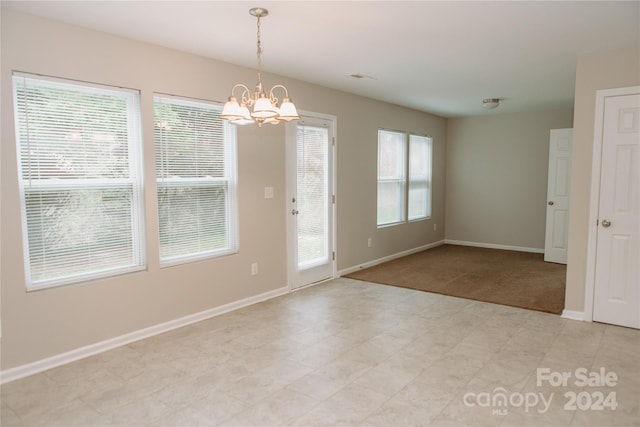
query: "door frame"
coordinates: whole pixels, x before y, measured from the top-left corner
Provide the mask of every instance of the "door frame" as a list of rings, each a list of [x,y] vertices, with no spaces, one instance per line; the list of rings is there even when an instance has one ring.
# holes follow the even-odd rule
[[[587,263],[583,320],[588,321],[593,321],[595,285],[597,239],[598,227],[597,222],[599,218],[600,187],[602,155],[602,141],[604,130],[604,121],[605,99],[610,97],[637,94],[640,93],[640,86],[631,86],[629,87],[597,90],[596,93],[594,133],[594,138],[592,158],[591,185],[587,245]]]
[[[338,258],[337,245],[337,184],[336,180],[337,174],[337,116],[323,113],[312,112],[303,110],[298,110],[301,119],[315,119],[324,120],[330,122],[333,141],[330,141],[331,147],[329,160],[331,161],[330,174],[331,183],[330,190],[333,196],[333,200],[330,211],[332,228],[331,232],[331,244],[329,248],[330,253],[334,254],[331,260],[331,277],[320,282],[316,282],[297,287],[294,287],[292,281],[292,270],[294,267],[294,253],[290,243],[292,239],[289,214],[289,201],[292,197],[290,185],[290,178],[289,174],[293,167],[291,163],[296,159],[290,158],[286,136],[285,140],[286,169],[285,173],[286,203],[285,207],[287,238],[286,265],[287,263],[287,285],[289,292],[300,290],[337,277],[337,262]]]

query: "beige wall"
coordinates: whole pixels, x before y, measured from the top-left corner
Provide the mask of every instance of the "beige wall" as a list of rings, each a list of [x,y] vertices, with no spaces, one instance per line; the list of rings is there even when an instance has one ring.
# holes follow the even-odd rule
[[[587,54],[578,58],[576,76],[575,105],[572,168],[572,175],[567,282],[565,298],[565,309],[580,312],[592,309],[584,307],[587,265],[587,246],[588,228],[591,193],[591,180],[594,134],[596,90],[640,85],[640,50],[633,49],[596,54]]]
[[[572,127],[573,110],[566,109],[531,113],[501,114],[464,118],[449,119],[447,131],[446,184],[446,238],[450,240],[496,245],[538,249],[544,249],[549,133],[551,129]]]
[[[155,238],[157,227],[155,200],[152,97],[154,91],[190,97],[224,101],[235,82],[254,83],[256,71],[176,51],[112,36],[3,9],[2,13],[1,58],[2,121],[1,146],[1,218],[2,366],[4,370],[144,328],[287,286],[284,127],[241,127],[238,133],[239,204],[240,250],[238,254],[217,259],[160,269]],[[148,270],[94,282],[25,293],[11,86],[11,70],[16,70],[127,87],[141,90],[143,123],[146,194],[145,198],[148,257]],[[343,269],[444,239],[444,226],[434,233],[432,222],[444,225],[444,183],[446,119],[293,80],[278,78],[278,82],[286,84],[300,109],[337,116],[337,245],[338,269]],[[380,230],[376,229],[376,187],[377,131],[381,127],[432,135],[434,139],[434,190],[433,219]],[[264,200],[264,186],[274,186],[275,199]],[[249,265],[258,261],[260,274],[251,277]],[[267,85],[276,83],[274,76],[264,75]],[[373,238],[373,248],[367,248],[367,237]]]

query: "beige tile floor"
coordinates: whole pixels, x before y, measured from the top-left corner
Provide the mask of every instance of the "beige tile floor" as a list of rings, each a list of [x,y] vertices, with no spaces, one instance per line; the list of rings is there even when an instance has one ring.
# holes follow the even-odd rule
[[[462,426],[577,426],[640,425],[640,331],[601,324],[572,321],[553,315],[345,279],[338,279],[57,368],[1,386],[2,426]],[[617,376],[614,386],[578,385],[580,370],[595,381],[601,379],[600,368]],[[567,384],[555,386],[544,379],[539,386],[537,368],[547,368],[552,378],[568,372]]]

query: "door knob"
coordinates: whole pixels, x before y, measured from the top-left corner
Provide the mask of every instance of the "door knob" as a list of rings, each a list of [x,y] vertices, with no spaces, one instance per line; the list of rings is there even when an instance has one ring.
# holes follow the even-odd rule
[[[548,204],[549,206],[553,206],[554,204],[554,202],[553,201],[549,201]]]
[[[293,208],[291,212],[293,216],[294,215],[296,215],[300,212],[298,210],[294,209]]]
[[[602,226],[605,228],[607,228],[611,226],[611,222],[610,221],[605,219],[606,220],[602,220]]]

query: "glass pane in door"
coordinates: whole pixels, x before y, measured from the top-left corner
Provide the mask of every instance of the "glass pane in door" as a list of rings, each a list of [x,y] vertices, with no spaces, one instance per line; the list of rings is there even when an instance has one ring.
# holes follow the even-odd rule
[[[322,127],[306,126],[298,126],[296,138],[297,148],[297,208],[298,212],[297,219],[297,260],[299,269],[309,268],[327,262],[329,257],[328,238],[328,154],[329,134],[328,129]]]

